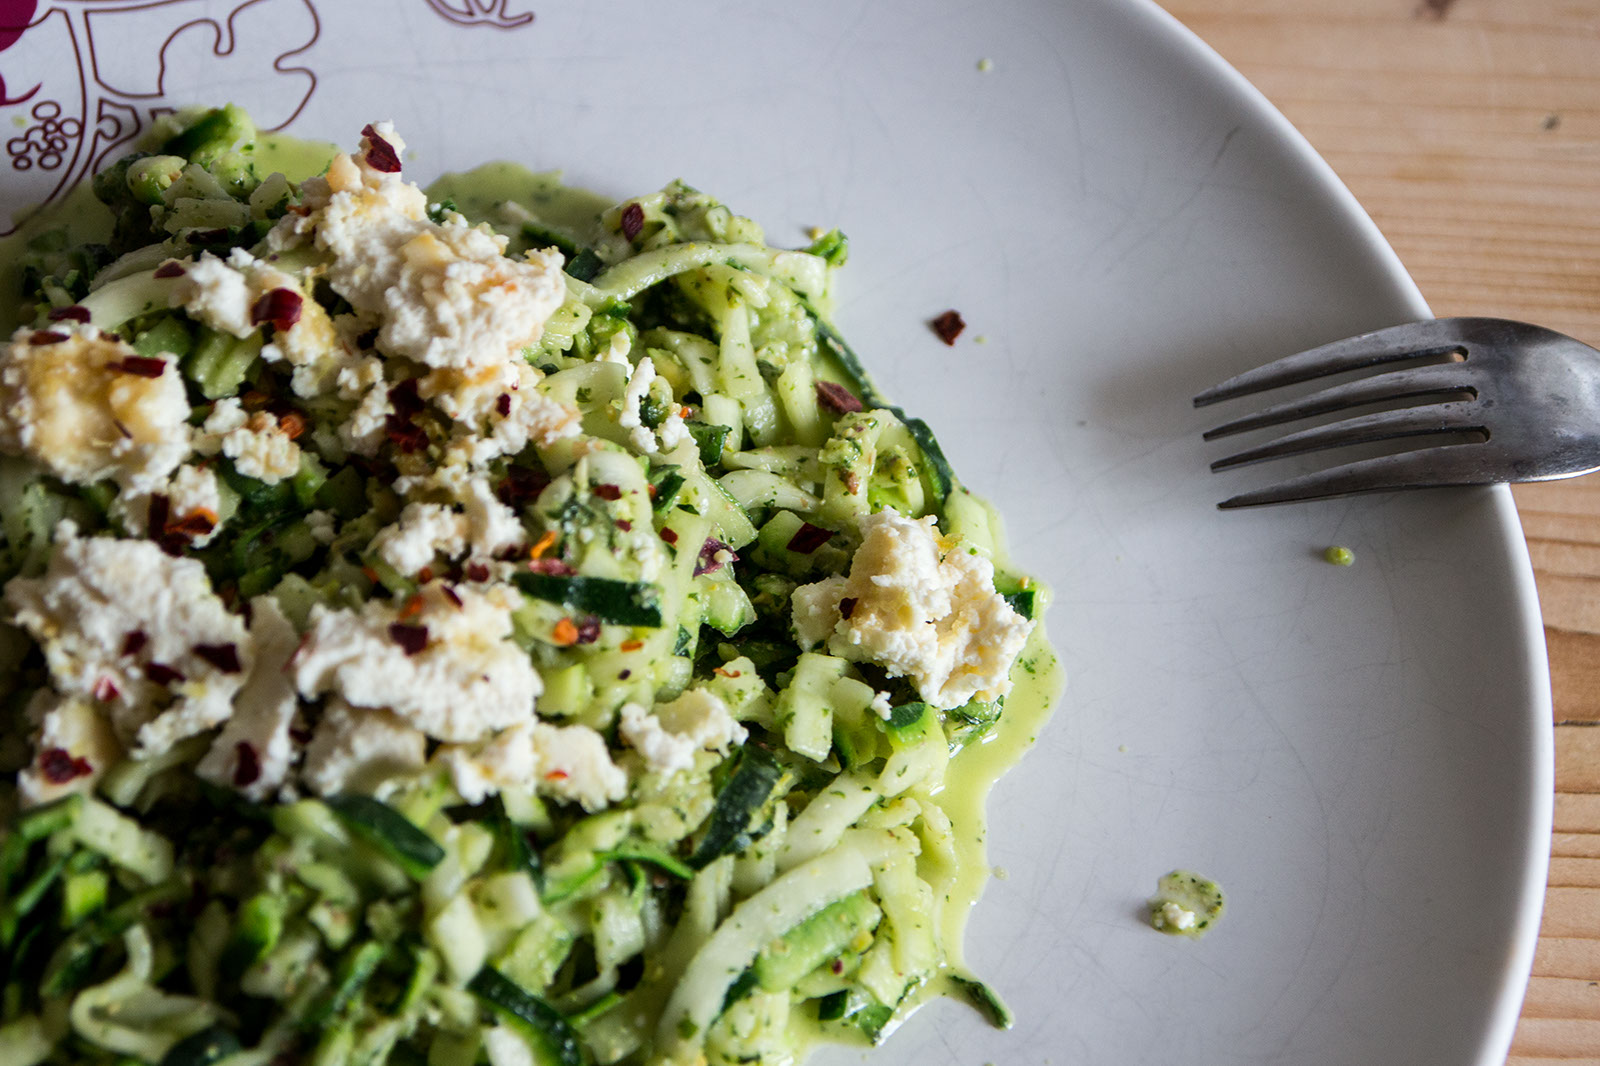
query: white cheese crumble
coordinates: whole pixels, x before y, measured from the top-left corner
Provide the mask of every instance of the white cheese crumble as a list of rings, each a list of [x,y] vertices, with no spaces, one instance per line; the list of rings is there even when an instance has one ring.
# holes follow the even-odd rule
[[[324,797],[349,792],[383,795],[400,779],[419,773],[426,764],[426,738],[423,733],[398,716],[386,710],[356,708],[337,698],[330,700],[306,750],[301,779],[309,790]]]
[[[188,519],[205,518],[213,524],[208,532],[187,534],[188,543],[195,548],[206,547],[221,531],[223,523],[221,516],[221,490],[215,472],[208,466],[186,464],[179,467],[168,481],[147,493],[121,492],[111,504],[110,513],[124,529],[138,535],[149,529],[149,508],[155,496],[165,496],[168,501],[169,525]]]
[[[553,250],[530,250],[522,261],[505,256],[506,239],[488,227],[467,226],[458,217],[439,224],[427,219],[425,195],[398,173],[379,172],[366,162],[373,140],[365,137],[359,157],[337,155],[325,178],[305,182],[305,204],[312,209],[306,217],[283,220],[273,239],[277,246],[308,234],[333,258],[326,271],[330,284],[359,311],[373,316],[379,323],[378,347],[387,354],[403,356],[432,367],[461,367],[502,363],[539,340],[544,324],[566,298],[562,256]],[[404,143],[388,123],[378,123],[373,130],[399,153]]]
[[[664,448],[671,449],[690,437],[687,428],[668,389],[663,400],[671,409],[669,415],[653,430],[642,421],[642,405],[648,400],[652,386],[659,379],[650,356],[643,356],[630,371],[617,419],[619,427],[629,431],[629,439],[636,449],[645,454],[653,454]],[[616,361],[610,357],[615,353],[616,346],[614,342],[602,361]],[[618,334],[613,336],[613,342],[624,335]]]
[[[220,786],[235,788],[253,801],[261,802],[270,798],[285,784],[296,753],[291,734],[298,704],[295,688],[284,670],[299,645],[299,635],[271,596],[257,596],[250,603],[252,616],[249,631],[255,654],[255,663],[236,698],[233,712],[196,768],[198,775]]]
[[[991,700],[1010,691],[1009,671],[1033,628],[993,588],[993,566],[988,560],[939,538],[935,518],[911,519],[888,509],[861,518],[862,544],[854,556],[849,577],[835,576],[796,589],[792,598],[793,621],[800,644],[807,649],[824,642],[832,654],[859,662],[877,662],[893,676],[910,676],[923,700],[940,709],[954,708],[975,698]],[[840,606],[852,600],[847,619]]]
[[[472,742],[530,718],[543,684],[527,655],[509,640],[512,610],[520,598],[509,586],[449,586],[435,580],[405,603],[372,600],[357,611],[314,606],[305,640],[290,667],[300,693],[309,699],[325,693],[338,695],[356,707],[388,709],[433,738],[454,742]]]
[[[477,803],[506,788],[532,788],[560,800],[576,802],[589,811],[597,811],[626,796],[627,776],[612,760],[604,738],[592,728],[582,725],[555,726],[542,721],[531,721],[505,730],[477,750],[451,745],[441,748],[437,757],[450,774],[456,791],[469,803]]]
[[[119,739],[137,758],[162,753],[180,740],[224,722],[253,661],[252,645],[241,618],[229,612],[212,590],[203,565],[195,559],[169,557],[153,541],[77,536],[74,524],[61,525],[47,570],[40,578],[13,578],[3,592],[13,623],[28,631],[43,649],[54,688],[62,694],[90,700],[106,711]],[[226,668],[229,654],[237,661],[237,669]]]
[[[254,258],[245,250],[236,248],[229,263],[208,252],[183,265],[184,273],[171,290],[170,306],[182,308],[189,317],[213,329],[242,339],[251,335],[258,327],[252,320],[252,306],[260,294],[240,267],[254,263]]]
[[[401,513],[397,522],[380,530],[371,543],[372,548],[382,560],[403,575],[410,576],[431,565],[438,554],[450,560],[460,556],[466,548],[466,518],[447,506],[435,503],[408,503]]]
[[[671,702],[657,705],[652,712],[635,703],[625,703],[620,712],[619,733],[641,756],[652,770],[665,774],[693,769],[695,752],[704,749],[725,753],[730,745],[743,743],[747,736],[747,730],[733,718],[724,702],[715,695],[702,689],[690,689]]]
[[[229,397],[217,401],[202,427],[202,436],[196,447],[207,454],[220,451],[233,461],[235,469],[241,474],[272,484],[299,472],[301,449],[270,412],[264,411],[246,414],[237,399]]]
[[[1157,928],[1169,928],[1181,931],[1193,929],[1197,922],[1197,913],[1171,901],[1167,901],[1153,913],[1152,920]]]
[[[87,701],[77,697],[63,697],[47,692],[38,692],[30,702],[27,713],[37,727],[33,737],[36,760],[18,772],[17,791],[23,806],[33,806],[49,802],[75,792],[89,793],[108,768],[123,757],[123,749],[105,716]],[[46,760],[67,760],[71,776],[59,781],[46,767]]]
[[[19,329],[0,351],[0,452],[26,456],[63,481],[85,484],[109,478],[131,491],[149,491],[165,479],[190,453],[189,403],[174,357],[165,353],[146,359],[121,339],[86,326],[60,325],[49,330]]]

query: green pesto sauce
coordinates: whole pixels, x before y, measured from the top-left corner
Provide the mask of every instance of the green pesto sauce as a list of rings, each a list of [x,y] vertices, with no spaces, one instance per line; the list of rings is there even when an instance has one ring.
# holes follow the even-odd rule
[[[1006,699],[1004,712],[993,731],[952,758],[937,798],[953,824],[954,862],[924,852],[918,870],[934,889],[940,938],[948,954],[942,972],[919,991],[915,1006],[941,995],[961,996],[965,971],[962,947],[966,921],[990,876],[986,853],[986,800],[991,787],[1034,743],[1064,685],[1064,671],[1049,644],[1041,616],[1012,673],[1013,689]],[[598,216],[614,202],[591,192],[562,185],[557,172],[536,173],[514,163],[495,162],[463,172],[445,174],[424,190],[431,204],[449,199],[468,218],[487,220],[505,235],[541,245],[539,238],[524,231],[524,220],[513,204],[521,205],[537,219],[536,226],[583,245],[592,237]],[[29,217],[16,234],[0,241],[0,294],[19,291],[18,261],[27,241],[51,229],[65,225],[73,242],[105,240],[110,231],[111,217],[85,183],[60,203]],[[324,171],[336,150],[332,145],[274,133],[257,141],[256,167],[263,177],[278,169],[296,182]],[[801,1049],[820,1040],[863,1040],[858,1029],[800,1021],[794,1034]],[[15,298],[0,302],[0,326],[6,336],[19,324]],[[990,528],[999,533],[999,518],[984,504]],[[1048,601],[1048,591],[1039,585],[1039,615]],[[1007,569],[997,557],[997,570]]]
[[[581,246],[592,242],[599,214],[612,207],[616,201],[584,189],[563,185],[559,171],[534,172],[516,163],[490,162],[468,171],[446,173],[424,189],[430,203],[453,201],[460,212],[470,219],[487,221],[503,234],[514,239],[523,235],[523,211],[533,216],[540,227]]]
[[[29,242],[47,232],[65,228],[68,246],[109,241],[113,222],[111,212],[94,196],[90,183],[85,180],[56,203],[21,212],[14,220],[20,223],[15,233],[0,239],[0,295],[0,339],[6,339],[23,322],[27,309],[20,307],[16,295],[20,291],[23,254]],[[252,165],[259,178],[280,172],[297,182],[325,171],[337,150],[331,143],[306,140],[279,133],[261,134],[254,143]]]
[[[1198,940],[1218,921],[1225,911],[1224,893],[1215,882],[1191,871],[1175,870],[1158,879],[1156,895],[1148,901],[1151,926],[1161,932]],[[1192,915],[1192,921],[1185,914]]]

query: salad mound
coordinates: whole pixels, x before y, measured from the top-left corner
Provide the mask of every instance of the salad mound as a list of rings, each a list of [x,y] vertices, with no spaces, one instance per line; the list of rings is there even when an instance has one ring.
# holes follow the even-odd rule
[[[956,482],[928,426],[884,401],[826,317],[847,242],[834,230],[801,251],[769,247],[759,226],[681,182],[613,206],[524,171],[501,196],[479,171],[422,190],[403,175],[405,144],[389,122],[366,126],[357,149],[281,172],[280,148],[231,107],[166,118],[146,146],[95,178],[100,234],[34,225],[21,255],[20,325],[0,350],[0,669],[8,696],[0,718],[0,1042],[11,1065],[277,1066],[281,1064],[793,1063],[815,1038],[876,1043],[930,994],[958,994],[1003,1026],[1000,999],[961,968],[959,939],[977,848],[948,789],[988,740],[1015,727],[1004,703],[1017,679],[1053,677],[1041,586],[997,563],[998,522]]]

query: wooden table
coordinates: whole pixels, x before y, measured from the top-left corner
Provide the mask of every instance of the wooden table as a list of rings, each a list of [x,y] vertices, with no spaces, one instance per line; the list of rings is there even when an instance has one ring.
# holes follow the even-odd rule
[[[1536,321],[1600,346],[1600,0],[1165,0],[1165,6],[1237,67],[1299,128],[1352,189],[1409,268],[1436,315],[1478,314]],[[1509,1062],[1518,1066],[1600,1062],[1600,540],[1600,474],[1514,490],[1536,571],[1550,656],[1556,731],[1555,834],[1543,922],[1530,985]]]

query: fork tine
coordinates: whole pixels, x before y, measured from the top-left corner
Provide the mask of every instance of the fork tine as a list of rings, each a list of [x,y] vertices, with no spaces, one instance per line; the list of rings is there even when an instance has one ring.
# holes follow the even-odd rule
[[[1442,354],[1461,347],[1448,320],[1427,320],[1393,327],[1340,340],[1288,356],[1245,372],[1205,390],[1194,398],[1194,406],[1200,407],[1282,386],[1289,385],[1340,372],[1370,367],[1407,358]]]
[[[1268,443],[1213,462],[1210,469],[1217,471],[1257,462],[1331,448],[1427,434],[1469,431],[1488,432],[1476,418],[1477,411],[1470,401],[1451,401],[1424,406],[1359,416],[1287,434]]]
[[[1410,452],[1356,461],[1287,480],[1276,485],[1234,496],[1218,504],[1219,509],[1234,509],[1271,504],[1296,502],[1399,489],[1490,484],[1502,479],[1486,468],[1471,443],[1441,445]]]
[[[1396,371],[1327,388],[1300,398],[1265,408],[1255,414],[1226,423],[1204,433],[1202,438],[1206,441],[1370,403],[1438,395],[1476,394],[1476,389],[1464,380],[1461,366],[1452,363]]]

